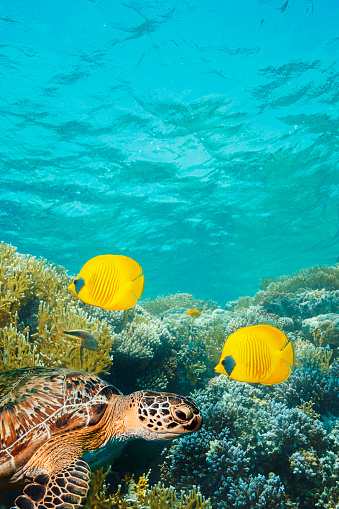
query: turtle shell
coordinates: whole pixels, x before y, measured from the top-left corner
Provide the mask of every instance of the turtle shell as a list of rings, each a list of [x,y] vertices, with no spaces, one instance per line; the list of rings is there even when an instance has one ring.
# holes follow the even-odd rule
[[[39,447],[51,437],[60,434],[73,430],[84,428],[84,431],[90,427],[98,424],[105,411],[110,400],[122,392],[93,374],[65,369],[32,367],[14,370],[0,373],[0,481],[9,480],[18,469],[25,464]]]

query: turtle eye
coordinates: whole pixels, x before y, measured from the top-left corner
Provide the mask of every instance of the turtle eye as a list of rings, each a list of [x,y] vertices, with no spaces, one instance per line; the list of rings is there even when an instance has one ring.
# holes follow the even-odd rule
[[[181,422],[185,422],[191,419],[192,419],[193,415],[194,415],[192,409],[186,406],[182,405],[174,408],[173,411],[174,415],[172,416]]]

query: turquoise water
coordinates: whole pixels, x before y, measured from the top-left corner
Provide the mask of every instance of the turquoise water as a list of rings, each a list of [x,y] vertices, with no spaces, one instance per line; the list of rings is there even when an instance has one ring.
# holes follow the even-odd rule
[[[339,255],[338,222],[339,167],[338,163],[339,7],[337,0],[319,0],[159,1],[63,0],[57,1],[3,0],[0,5],[0,69],[1,77],[0,112],[1,143],[0,192],[0,240],[16,245],[19,251],[47,258],[76,274],[87,259],[101,253],[126,254],[141,263],[146,277],[145,297],[181,291],[216,300],[222,305],[228,300],[257,291],[261,277],[282,275],[316,264],[335,264]]]

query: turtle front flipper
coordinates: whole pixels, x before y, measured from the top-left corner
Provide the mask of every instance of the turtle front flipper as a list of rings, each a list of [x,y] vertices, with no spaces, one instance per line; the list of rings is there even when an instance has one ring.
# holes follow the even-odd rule
[[[23,495],[19,496],[15,501],[15,506],[11,509],[78,509],[84,506],[90,486],[91,474],[88,464],[81,459],[77,459],[76,461],[62,470],[54,473],[50,475],[46,474],[39,474],[33,479],[33,483],[26,485],[23,491]]]

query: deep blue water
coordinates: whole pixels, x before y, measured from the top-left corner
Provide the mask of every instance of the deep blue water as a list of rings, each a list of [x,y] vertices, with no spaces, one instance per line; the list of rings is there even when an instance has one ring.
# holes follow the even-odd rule
[[[184,1],[86,0],[2,0],[0,7],[0,137],[1,155],[0,178],[0,238],[17,246],[19,251],[45,257],[76,274],[87,259],[103,253],[124,254],[135,258],[142,265],[146,278],[145,297],[180,291],[216,300],[222,305],[228,300],[257,291],[261,277],[286,274],[315,264],[335,264],[339,253],[338,223],[339,209],[338,103],[339,95],[339,2],[335,0],[188,0]]]

